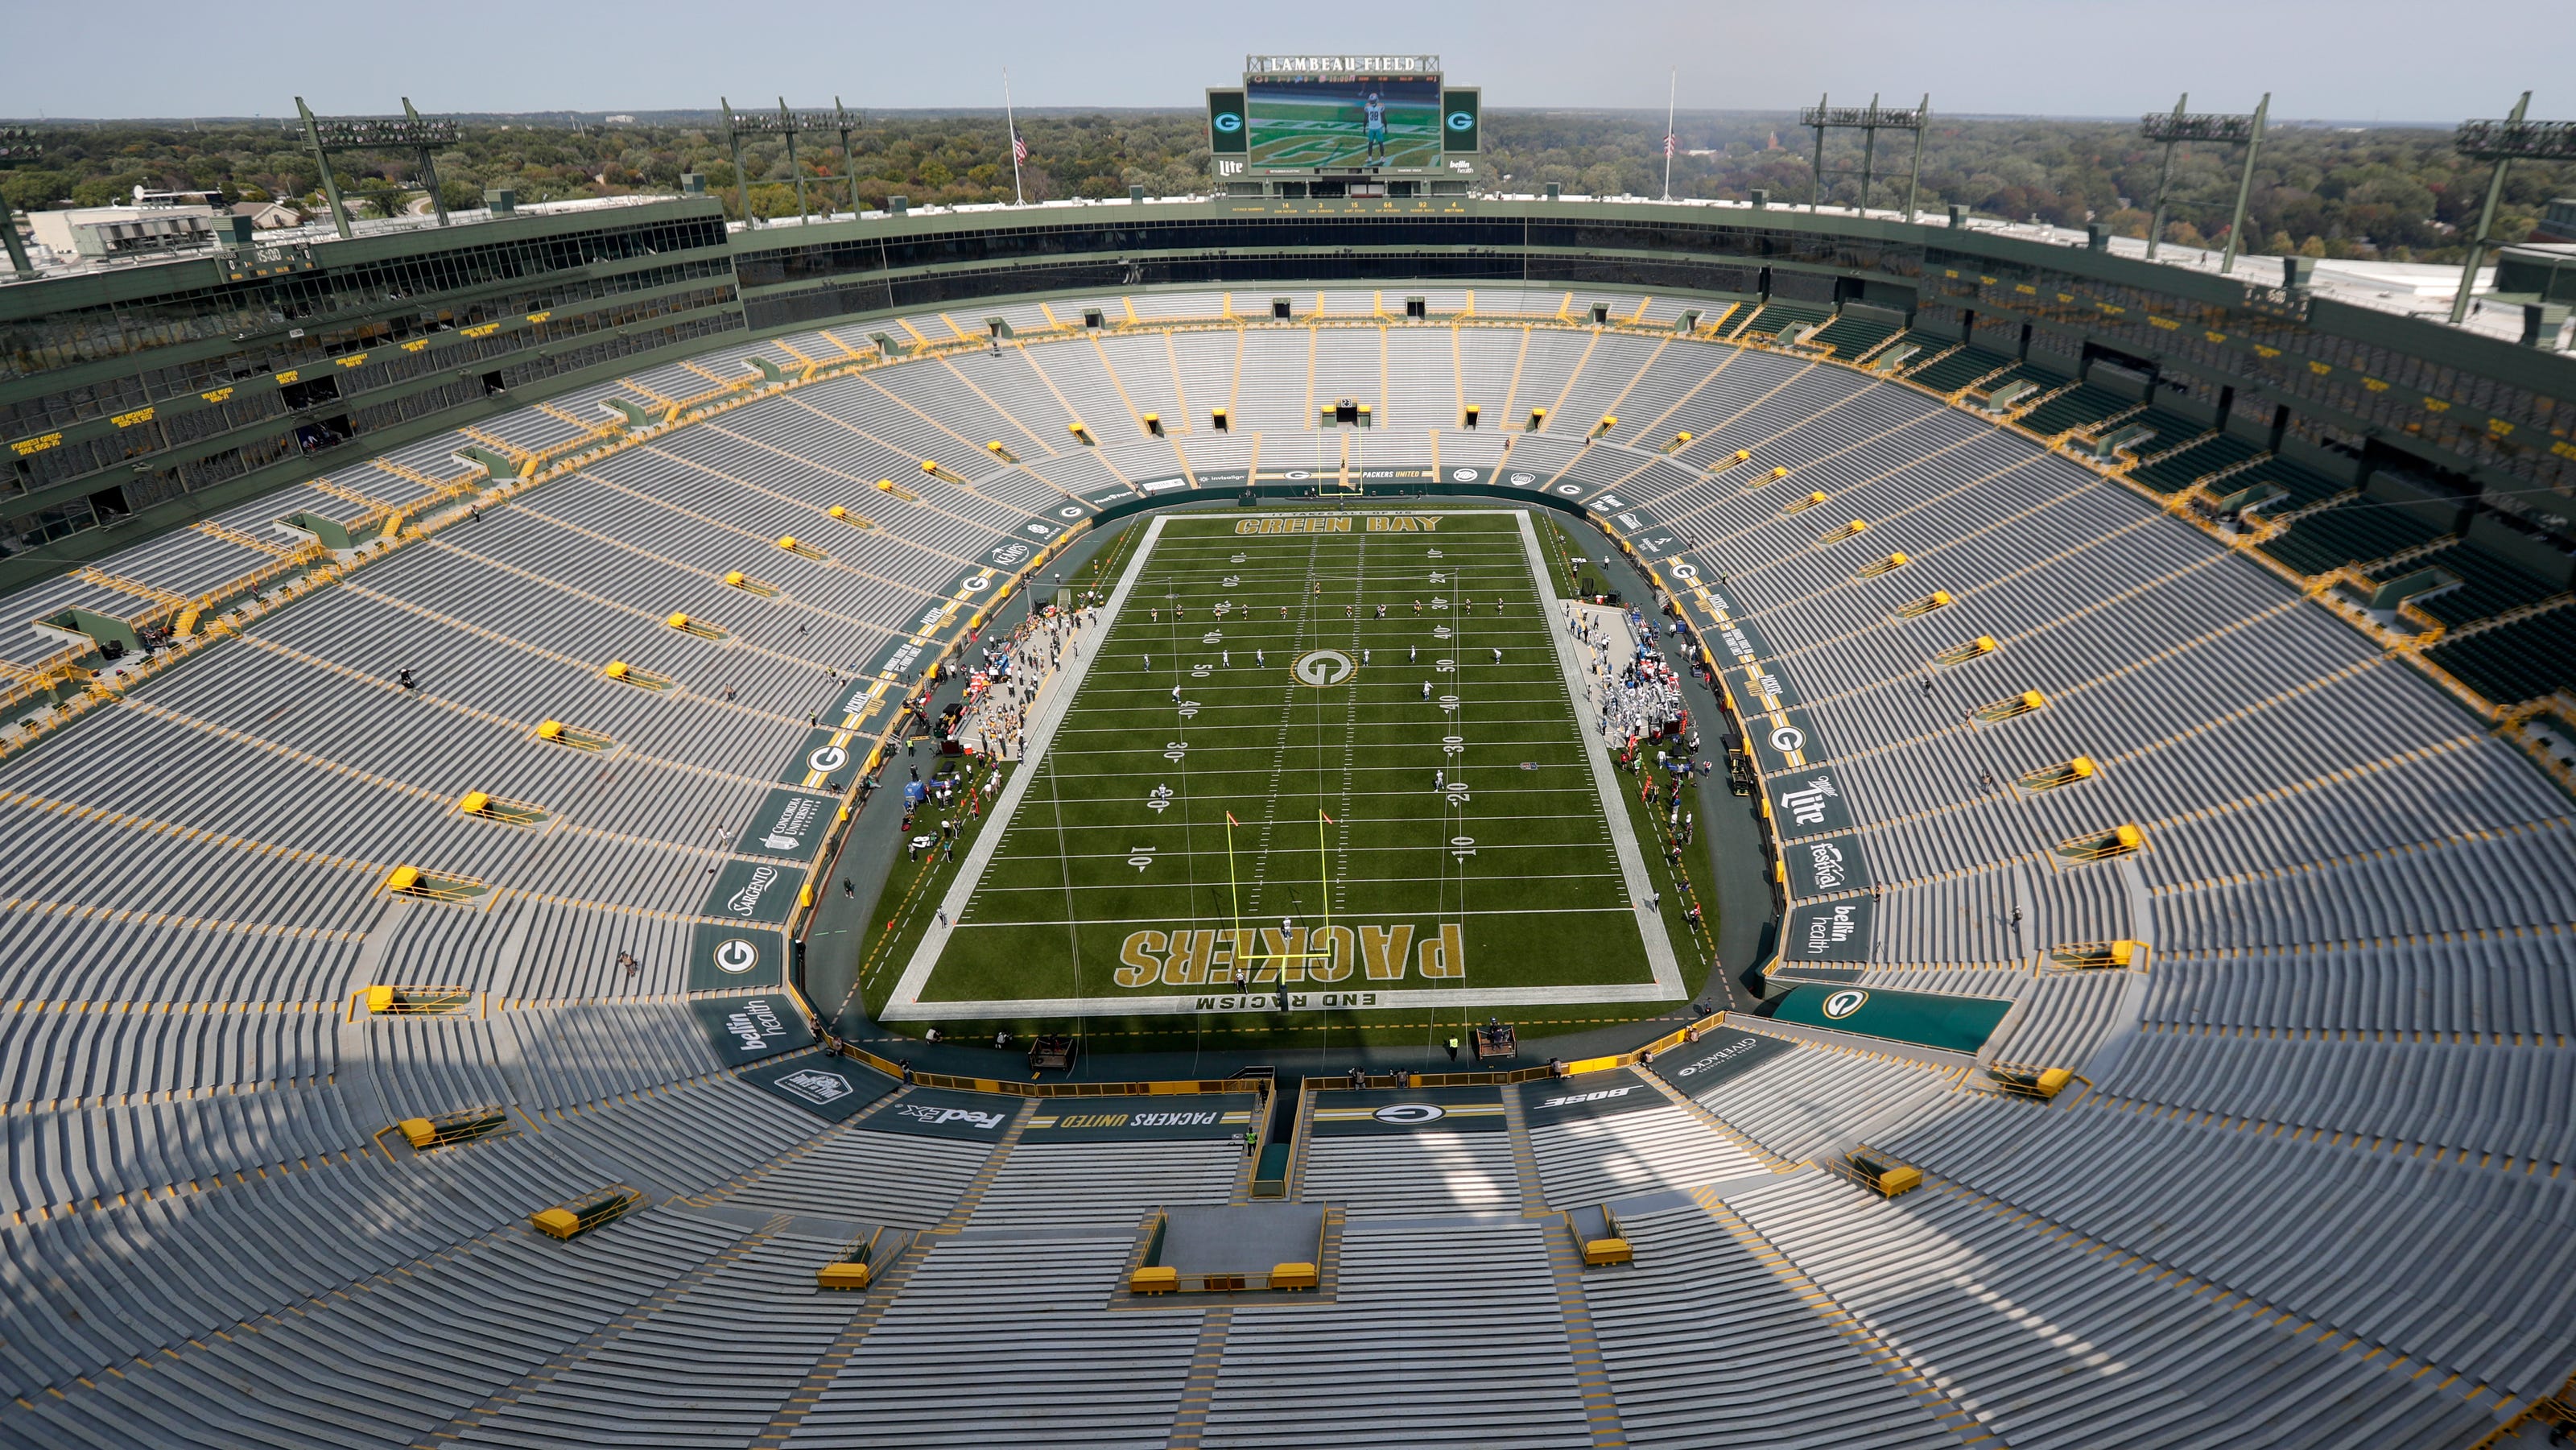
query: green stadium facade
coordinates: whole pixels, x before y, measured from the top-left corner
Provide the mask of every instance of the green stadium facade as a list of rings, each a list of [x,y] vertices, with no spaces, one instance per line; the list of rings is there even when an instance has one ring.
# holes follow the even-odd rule
[[[1563,283],[1773,303],[1775,313],[1876,319],[2020,361],[2040,381],[2086,378],[2224,435],[2416,511],[2536,573],[2565,575],[2576,474],[2576,357],[2313,295],[2258,257],[2235,279],[1993,232],[1781,209],[1568,201],[1191,201],[985,209],[728,230],[713,199],[681,197],[191,259],[0,286],[0,430],[13,449],[0,502],[0,588],[11,588],[328,468],[611,376],[820,323],[910,309],[968,309],[978,300],[1162,287],[1273,289],[1315,282]]]

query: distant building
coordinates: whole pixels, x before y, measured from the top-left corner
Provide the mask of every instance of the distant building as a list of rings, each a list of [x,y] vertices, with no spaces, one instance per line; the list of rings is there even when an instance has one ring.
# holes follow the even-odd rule
[[[201,204],[142,204],[40,211],[28,214],[30,232],[37,242],[61,257],[100,258],[128,257],[208,246],[214,241],[218,211],[214,206]]]
[[[2551,201],[2527,240],[2536,243],[2576,243],[2576,198],[2560,198]]]
[[[249,218],[255,228],[263,230],[286,228],[302,225],[304,220],[303,214],[292,206],[274,201],[259,202],[238,202],[229,207],[233,216]]]

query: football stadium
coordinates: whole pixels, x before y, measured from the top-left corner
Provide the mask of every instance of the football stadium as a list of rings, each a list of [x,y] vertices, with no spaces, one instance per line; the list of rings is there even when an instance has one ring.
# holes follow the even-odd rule
[[[267,232],[174,210],[15,253],[0,293],[10,467],[0,605],[7,1159],[0,1446],[2539,1446],[2576,1430],[2576,384],[2558,242],[2479,245],[2448,315],[2294,256],[2226,256],[1916,204],[1929,107],[1814,107],[1800,121],[1895,158],[1852,206],[1521,190],[1481,162],[1482,95],[1410,56],[1258,56],[1206,93],[1206,187],[1196,195],[833,210],[759,225],[693,173],[673,194],[474,208]],[[2473,169],[2576,160],[2576,127],[2515,116],[2460,128]],[[450,143],[407,116],[300,120],[314,152]],[[838,109],[724,114],[733,146],[856,125]],[[2175,111],[2142,130],[2225,150],[2265,117]]]

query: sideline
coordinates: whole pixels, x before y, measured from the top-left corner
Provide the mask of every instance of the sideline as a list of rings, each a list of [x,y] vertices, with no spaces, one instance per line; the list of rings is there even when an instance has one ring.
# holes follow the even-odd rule
[[[1688,996],[1661,912],[1644,905],[1654,890],[1621,788],[1614,776],[1608,744],[1588,723],[1590,691],[1583,664],[1560,611],[1550,611],[1546,621],[1574,713],[1574,728],[1585,743],[1585,752],[1653,974],[1657,1000],[1680,1000]],[[1536,579],[1544,589],[1551,581],[1530,512],[1518,511],[1519,531]]]
[[[951,926],[933,919],[878,1017],[881,1022],[935,1016],[975,1016],[979,1013],[924,1009],[918,998],[997,849],[1052,744],[1052,738],[1093,665],[1152,554],[1170,514],[1160,514],[1152,519],[1131,562],[1099,615],[1091,652],[1062,665],[1053,698],[1039,700],[1028,722],[1028,744],[982,832],[978,834],[940,907]],[[1010,1003],[1015,1011],[980,1015],[1025,1015],[1035,1004]]]

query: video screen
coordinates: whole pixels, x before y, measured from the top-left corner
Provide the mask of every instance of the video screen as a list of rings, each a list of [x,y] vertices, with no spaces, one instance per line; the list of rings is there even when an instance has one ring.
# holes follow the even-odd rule
[[[1265,75],[1246,79],[1250,139],[1248,163],[1254,169],[1436,170],[1441,164],[1441,81],[1435,76],[1326,78]]]

